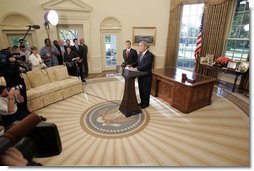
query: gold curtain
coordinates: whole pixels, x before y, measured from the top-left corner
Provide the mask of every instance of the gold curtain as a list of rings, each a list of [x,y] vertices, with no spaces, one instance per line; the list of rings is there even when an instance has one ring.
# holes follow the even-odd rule
[[[229,11],[232,0],[217,0],[218,2],[219,3],[215,3],[215,1],[212,1],[212,3],[208,3],[212,0],[206,0],[205,3],[205,15],[203,29],[202,45],[201,50],[201,56],[206,56],[206,54],[214,54],[215,58],[221,56],[223,50],[224,42],[224,34],[225,32],[227,15],[229,15]]]
[[[221,56],[223,51],[223,48],[225,40],[224,36],[226,30],[228,14],[229,16],[232,3],[233,0],[205,0],[204,20],[203,27],[202,39],[201,54],[200,56],[206,56],[206,54],[214,54],[215,58]],[[199,60],[198,61],[195,68],[196,72],[200,73]]]
[[[167,44],[166,58],[165,67],[174,67],[176,66],[178,50],[180,28],[181,16],[183,4],[189,4],[205,2],[204,20],[203,27],[203,35],[201,51],[201,56],[206,56],[206,54],[213,54],[217,57],[221,56],[223,49],[224,41],[224,37],[227,21],[226,21],[229,14],[230,8],[233,0],[171,0],[171,5],[169,23],[168,33]],[[199,64],[197,62],[196,72]]]
[[[176,65],[178,50],[180,26],[181,13],[182,9],[182,4],[181,6],[179,2],[178,4],[174,5],[172,9],[171,7],[170,13],[169,26],[168,32],[167,45],[166,58],[165,67],[175,67]]]

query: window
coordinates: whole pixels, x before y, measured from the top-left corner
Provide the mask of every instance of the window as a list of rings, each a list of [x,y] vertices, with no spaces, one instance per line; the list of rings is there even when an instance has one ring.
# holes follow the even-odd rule
[[[249,55],[249,17],[250,13],[249,8],[249,2],[246,0],[237,0],[236,2],[235,13],[232,22],[231,30],[230,31],[226,44],[225,56],[231,58],[236,61],[246,61]]]
[[[116,52],[117,50],[116,45],[117,41],[116,40],[117,36],[113,34],[109,34],[105,35],[105,47],[106,53],[105,51],[106,55],[106,67],[113,67],[111,66],[115,67],[116,65]]]
[[[22,39],[23,39],[24,36],[22,35],[9,35],[7,36],[11,39],[9,39],[10,43],[8,43],[12,46],[11,47],[15,45],[18,46],[20,46],[19,40]],[[25,46],[28,47],[29,47],[29,43],[27,39],[25,39],[24,42]]]
[[[196,46],[197,38],[199,34],[203,11],[204,4],[202,3],[203,4],[198,4],[184,5],[182,14],[181,23],[180,35],[178,56],[177,63],[177,67],[183,68],[188,69],[186,68],[193,69],[194,67],[194,63],[195,59],[194,54]]]
[[[58,30],[59,38],[64,40],[65,42],[68,38],[70,41],[72,46],[74,44],[72,40],[75,38],[76,38],[80,39],[78,38],[82,37],[83,33],[82,29],[83,29],[82,25],[74,24],[70,25],[58,24],[57,28]]]

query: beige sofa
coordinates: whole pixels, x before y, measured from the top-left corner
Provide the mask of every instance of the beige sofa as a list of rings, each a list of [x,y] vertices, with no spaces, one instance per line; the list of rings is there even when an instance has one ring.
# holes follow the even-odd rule
[[[83,92],[83,88],[81,80],[76,77],[70,76],[68,74],[67,69],[64,65],[60,65],[58,66],[51,67],[44,69],[40,69],[32,71],[30,71],[23,75],[26,86],[27,92],[27,99],[28,107],[30,111],[34,111],[56,102],[60,101],[67,98],[79,93]]]

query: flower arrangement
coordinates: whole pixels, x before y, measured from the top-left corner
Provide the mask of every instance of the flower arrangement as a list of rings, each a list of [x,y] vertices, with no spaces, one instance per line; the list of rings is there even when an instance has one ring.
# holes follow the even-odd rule
[[[231,62],[232,60],[226,57],[221,56],[221,57],[216,58],[215,60],[215,64],[219,66],[226,66],[230,60]]]

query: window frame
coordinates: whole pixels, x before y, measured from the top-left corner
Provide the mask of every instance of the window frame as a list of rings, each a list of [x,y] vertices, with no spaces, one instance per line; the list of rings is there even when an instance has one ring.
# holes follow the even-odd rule
[[[196,37],[187,35],[188,36],[182,36],[181,34],[182,28],[182,24],[184,5],[198,5],[203,4],[203,12],[204,14],[205,3],[203,2],[197,2],[195,3],[186,3],[182,4],[182,10],[180,20],[178,45],[178,49],[176,63],[176,67],[179,68],[184,68],[184,69],[193,71],[195,68],[195,58],[194,56],[196,47],[196,43],[195,43],[193,47],[193,51],[190,52],[192,57],[193,58],[187,58],[189,57],[184,56],[181,61],[179,59],[180,50],[181,51],[185,52],[184,53],[185,56],[186,50],[186,46],[182,47],[182,50],[180,46],[181,42],[182,37],[183,38],[185,42],[186,40],[189,41],[190,39],[190,42],[194,41],[196,42],[199,35],[200,31],[200,27],[201,21],[198,26],[198,30],[194,33],[192,34],[197,34],[197,36]],[[189,66],[185,65],[186,63],[187,62],[188,62]],[[199,16],[195,14],[195,17]],[[189,63],[188,60],[192,60],[194,61],[189,61]],[[188,21],[188,26],[189,26],[189,22]],[[190,18],[190,14],[188,17]],[[182,61],[182,65],[180,64]],[[187,27],[190,28],[192,28],[191,27]],[[191,45],[187,45],[189,46]]]
[[[243,11],[235,11],[237,10],[238,0],[236,0],[234,4],[234,8],[233,8],[231,20],[229,24],[229,27],[227,36],[225,40],[225,44],[223,54],[228,57],[232,59],[233,60],[238,61],[242,61],[244,62],[249,60],[250,47],[248,50],[247,57],[242,57],[247,54],[243,52],[247,51],[246,50],[246,48],[241,48],[241,52],[237,54],[241,54],[238,56],[242,56],[240,58],[235,56],[236,48],[237,50],[236,46],[237,42],[246,41],[249,45],[250,41],[250,31],[248,32],[247,37],[248,38],[240,38],[241,30],[238,30],[237,37],[231,37],[231,33],[234,27],[237,26],[241,28],[245,26],[246,24],[243,25],[244,14],[248,13],[250,14],[250,9],[246,10],[246,4]],[[234,49],[232,51],[232,55],[227,55],[228,50],[228,42],[231,41],[235,41],[234,45]],[[242,13],[242,16],[240,24],[234,24],[235,17],[237,13]],[[248,24],[250,24],[250,19],[249,17],[249,22]],[[247,3],[248,3],[247,0],[244,1]]]

